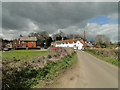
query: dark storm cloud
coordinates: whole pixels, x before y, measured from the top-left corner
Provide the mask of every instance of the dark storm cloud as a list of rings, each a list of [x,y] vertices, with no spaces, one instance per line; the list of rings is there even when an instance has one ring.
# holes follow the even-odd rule
[[[97,15],[106,15],[111,14],[117,10],[117,3],[24,3],[9,3],[5,2],[7,3],[3,3],[3,28],[20,29],[26,27],[27,21],[27,19],[29,19],[34,22],[40,26],[40,24],[43,25],[49,25],[49,24],[54,26],[55,25],[59,27],[60,28],[64,28],[70,26],[68,25],[73,25],[88,19],[95,17]]]
[[[4,30],[8,30],[13,29],[11,30],[25,31],[27,32],[28,30],[26,29],[30,29],[29,27],[29,23],[31,22],[35,24],[38,28],[36,31],[44,30],[50,33],[52,33],[56,31],[58,29],[63,29],[68,28],[72,26],[76,26],[76,28],[82,28],[86,26],[88,20],[97,16],[104,15],[108,16],[114,13],[117,13],[117,3],[102,3],[98,2],[94,3],[85,3],[81,2],[71,3],[60,2],[56,3],[55,2],[51,3],[45,2],[42,3],[42,2],[37,3],[33,2],[32,3],[28,2],[17,2],[15,3],[3,2],[2,7],[3,5],[3,17],[2,21]],[[72,31],[71,32],[72,34]]]

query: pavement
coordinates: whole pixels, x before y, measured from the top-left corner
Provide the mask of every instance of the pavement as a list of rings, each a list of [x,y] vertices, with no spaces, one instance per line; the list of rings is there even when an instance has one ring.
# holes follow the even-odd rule
[[[78,58],[77,62],[73,67],[68,70],[59,78],[57,82],[60,83],[52,88],[59,88],[118,88],[118,67],[115,66],[99,59],[94,56],[91,55],[83,51],[78,51],[77,54],[77,58]]]

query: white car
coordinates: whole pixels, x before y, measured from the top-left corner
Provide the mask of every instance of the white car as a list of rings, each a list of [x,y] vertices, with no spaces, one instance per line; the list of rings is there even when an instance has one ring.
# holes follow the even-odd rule
[[[120,50],[119,46],[118,48],[117,46],[115,49]]]
[[[8,48],[4,48],[4,51],[8,51],[9,49]]]

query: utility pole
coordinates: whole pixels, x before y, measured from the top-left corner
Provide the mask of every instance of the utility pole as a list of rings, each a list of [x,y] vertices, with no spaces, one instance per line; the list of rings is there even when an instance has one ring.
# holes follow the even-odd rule
[[[84,50],[86,48],[85,43],[85,29],[84,32]]]
[[[85,41],[85,29],[84,31],[84,43]]]

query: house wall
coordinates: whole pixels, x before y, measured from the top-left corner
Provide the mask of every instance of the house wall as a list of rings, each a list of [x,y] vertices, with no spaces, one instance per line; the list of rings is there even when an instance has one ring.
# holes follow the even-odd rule
[[[81,44],[79,40],[78,42],[77,40],[75,49],[82,49],[83,48],[83,44],[82,43]]]
[[[21,47],[22,49],[24,44],[24,47],[25,49],[28,45],[28,48],[36,48],[36,41],[34,41],[32,42],[34,43],[30,43],[33,41],[27,41],[27,43],[25,40],[23,44],[22,41],[20,43],[20,49]]]
[[[80,42],[80,41],[75,42],[77,43],[72,42],[74,43],[69,43],[65,44],[67,43],[63,44],[57,44],[56,42],[55,46],[58,47],[73,47],[75,49],[82,49],[83,48],[83,44],[81,43]]]
[[[32,41],[28,41],[26,42],[25,40],[23,44],[21,40],[20,43],[18,40],[15,45],[13,42],[13,48],[16,48],[14,47],[18,48],[26,48],[27,45],[29,49],[30,48],[36,48],[36,41],[33,41],[33,44],[31,43]],[[25,47],[23,47],[23,46],[24,46]]]

